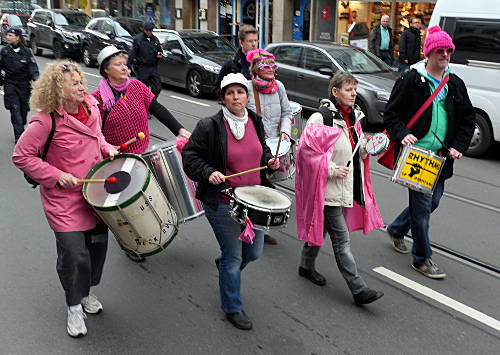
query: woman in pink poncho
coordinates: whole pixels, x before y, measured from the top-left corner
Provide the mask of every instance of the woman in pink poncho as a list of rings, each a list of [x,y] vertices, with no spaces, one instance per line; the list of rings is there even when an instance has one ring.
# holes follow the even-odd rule
[[[302,134],[297,155],[297,168],[295,180],[296,192],[297,229],[300,240],[306,241],[302,253],[299,274],[320,286],[327,284],[325,278],[315,270],[315,261],[326,234],[330,235],[337,265],[349,288],[357,304],[367,304],[373,302],[383,296],[382,292],[370,289],[358,273],[355,261],[350,248],[349,230],[363,229],[365,233],[375,228],[383,227],[383,223],[372,194],[369,170],[369,159],[365,150],[366,140],[363,135],[360,122],[364,115],[355,103],[357,84],[356,78],[350,73],[339,71],[331,79],[329,87],[330,100],[322,100],[320,111],[309,118],[306,128]]]

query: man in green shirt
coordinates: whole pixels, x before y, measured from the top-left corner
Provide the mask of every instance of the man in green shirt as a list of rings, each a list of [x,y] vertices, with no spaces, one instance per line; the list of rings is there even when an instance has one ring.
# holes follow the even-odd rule
[[[390,21],[390,17],[387,15],[383,15],[381,18],[381,23],[372,29],[370,43],[370,51],[389,65],[392,66],[393,60],[393,41],[392,30],[389,26]]]

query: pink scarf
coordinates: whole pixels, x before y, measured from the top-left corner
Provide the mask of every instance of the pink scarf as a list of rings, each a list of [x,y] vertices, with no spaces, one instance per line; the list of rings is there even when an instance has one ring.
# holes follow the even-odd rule
[[[99,90],[101,97],[103,101],[103,106],[105,111],[110,111],[115,103],[115,97],[112,88],[116,91],[121,92],[125,92],[128,87],[130,83],[130,79],[127,79],[123,84],[119,85],[113,85],[107,80],[104,77],[99,84]]]
[[[252,76],[252,82],[259,92],[265,94],[270,94],[275,93],[278,91],[278,87],[277,83],[275,79],[269,80],[264,80],[256,76]]]

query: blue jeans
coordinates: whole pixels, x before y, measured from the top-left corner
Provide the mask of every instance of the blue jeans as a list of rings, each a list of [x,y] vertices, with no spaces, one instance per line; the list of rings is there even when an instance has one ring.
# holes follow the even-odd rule
[[[383,61],[390,66],[392,66],[393,62],[392,55],[391,57],[391,52],[388,50],[380,50],[379,53],[378,57]]]
[[[440,200],[444,192],[444,181],[439,181],[436,186],[433,195],[422,193],[409,189],[409,207],[405,208],[400,214],[388,227],[388,231],[393,237],[402,238],[411,230],[413,241],[412,253],[413,259],[413,265],[417,267],[421,266],[425,261],[431,257],[432,253],[429,238],[429,227],[430,215],[439,205]]]
[[[241,241],[238,238],[242,230],[242,226],[233,220],[229,215],[229,205],[220,203],[217,212],[203,203],[206,216],[213,230],[220,247],[221,255],[219,266],[219,284],[221,300],[221,307],[225,313],[231,313],[240,312],[243,308],[240,292],[240,283],[241,271],[245,268],[248,263],[257,259],[261,256],[263,249],[265,232],[254,230],[255,236],[252,245]]]

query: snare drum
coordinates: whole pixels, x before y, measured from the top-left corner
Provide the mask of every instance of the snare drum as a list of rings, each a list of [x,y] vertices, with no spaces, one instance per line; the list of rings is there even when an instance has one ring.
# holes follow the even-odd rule
[[[251,221],[255,229],[260,230],[267,231],[271,228],[278,227],[285,227],[288,220],[291,204],[290,199],[282,193],[274,189],[258,185],[250,186],[237,187],[232,191],[231,207],[229,213],[234,220],[243,225],[245,224],[245,218],[248,217]]]
[[[280,163],[280,168],[272,173],[268,173],[267,176],[268,180],[272,182],[277,182],[286,180],[291,178],[295,173],[296,168],[295,163],[295,141],[292,140],[288,141],[283,139],[280,144],[278,156]],[[270,149],[273,156],[275,155],[279,140],[279,137],[275,137],[273,138],[269,138],[265,141],[267,145]]]
[[[159,252],[167,247],[177,234],[177,217],[173,208],[167,200],[146,163],[139,155],[131,154],[119,154],[112,160],[106,159],[95,166],[87,175],[87,179],[106,179],[110,177],[116,177],[118,181],[114,184],[104,183],[84,183],[83,188],[83,195],[85,199],[93,208],[97,214],[107,225],[113,233],[119,244],[130,254],[142,256],[149,256]]]
[[[391,180],[416,191],[428,194],[432,194],[436,185],[445,162],[446,158],[437,155],[431,151],[420,147],[410,145],[404,147],[401,151],[397,161],[397,165]]]
[[[201,202],[195,198],[196,191],[196,187],[193,181],[186,176],[183,170],[182,159],[181,154],[176,147],[176,141],[159,143],[151,148],[152,150],[142,155],[152,170],[161,188],[169,201],[173,206],[176,212],[179,223],[184,223],[204,215],[204,211]]]
[[[291,137],[297,140],[300,136],[304,128],[306,123],[303,119],[302,106],[298,103],[293,101],[289,101],[290,106],[292,111],[292,124]]]

